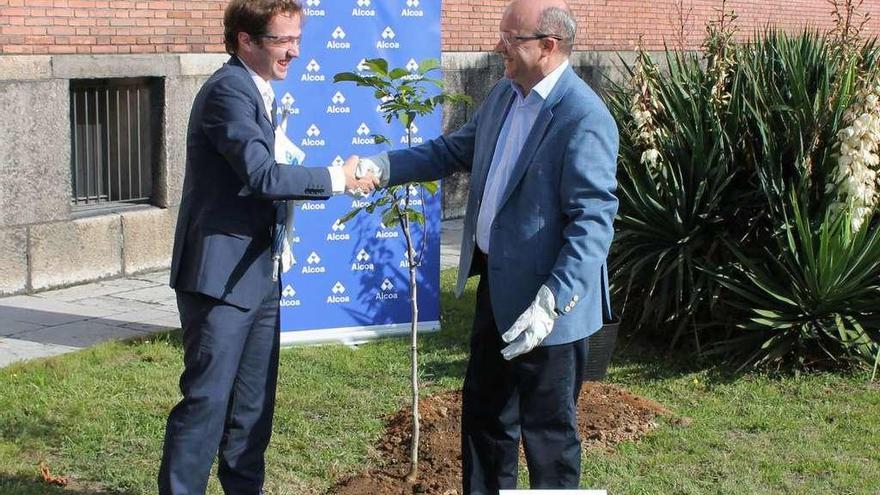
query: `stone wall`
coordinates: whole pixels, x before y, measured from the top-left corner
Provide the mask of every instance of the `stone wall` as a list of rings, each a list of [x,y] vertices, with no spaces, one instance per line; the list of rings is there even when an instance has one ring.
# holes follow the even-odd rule
[[[168,266],[184,171],[186,130],[189,110],[196,92],[208,75],[218,68],[227,57],[221,54],[202,54],[117,56],[102,55],[0,56],[0,169],[0,294],[28,292],[164,268]],[[163,120],[152,204],[91,211],[73,209],[71,201],[70,81],[76,79],[138,77],[160,77],[164,84]]]

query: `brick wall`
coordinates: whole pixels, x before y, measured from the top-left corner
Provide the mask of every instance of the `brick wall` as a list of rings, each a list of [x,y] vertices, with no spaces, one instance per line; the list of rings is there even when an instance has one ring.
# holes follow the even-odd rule
[[[204,0],[0,0],[0,54],[100,53],[185,53],[222,52],[222,12],[226,2]],[[578,50],[625,50],[633,48],[642,34],[648,49],[662,49],[664,40],[671,46],[699,47],[706,22],[720,5],[720,0],[569,0],[580,23]],[[497,26],[506,0],[443,0],[443,21],[442,38],[444,51],[491,51],[497,38]],[[769,23],[788,30],[810,26],[826,28],[831,24],[830,7],[826,0],[729,0],[728,5],[740,15],[738,23],[742,37]],[[866,0],[864,8],[875,18],[869,26],[871,34],[880,33],[880,0]],[[354,0],[324,0],[335,2]]]

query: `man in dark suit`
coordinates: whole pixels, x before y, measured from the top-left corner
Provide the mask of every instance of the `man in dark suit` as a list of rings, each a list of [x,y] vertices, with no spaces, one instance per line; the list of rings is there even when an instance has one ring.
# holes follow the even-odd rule
[[[269,81],[285,79],[291,61],[299,56],[303,9],[295,0],[231,0],[224,15],[226,49],[233,57],[208,79],[195,98],[189,122],[185,179],[175,238],[170,285],[176,290],[183,331],[184,369],[179,383],[184,398],[173,408],[168,419],[158,483],[160,495],[189,495],[204,494],[214,456],[219,453],[218,477],[227,495],[258,495],[264,482],[264,453],[270,438],[275,398],[279,345],[279,293],[277,249],[286,210],[281,199],[325,199],[346,189],[372,190],[377,182],[371,177],[355,179],[356,160],[351,159],[342,167],[313,168],[278,165],[274,158],[274,95]]]
[[[513,0],[503,14],[496,51],[504,58],[505,77],[494,87],[472,119],[459,130],[415,148],[390,152],[361,160],[359,171],[374,171],[387,185],[437,179],[463,168],[471,173],[457,288],[459,295],[469,275],[480,274],[469,362],[463,389],[462,450],[464,494],[488,494],[516,487],[519,441],[523,440],[532,488],[577,488],[580,475],[580,442],[577,434],[576,409],[589,336],[610,316],[606,263],[617,208],[616,189],[617,128],[602,100],[574,73],[568,62],[577,29],[574,17],[563,0]]]

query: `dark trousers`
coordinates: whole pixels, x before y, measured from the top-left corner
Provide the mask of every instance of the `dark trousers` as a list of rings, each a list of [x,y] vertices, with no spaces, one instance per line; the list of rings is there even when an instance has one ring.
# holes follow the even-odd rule
[[[478,287],[469,363],[463,387],[462,442],[463,492],[467,495],[497,494],[500,489],[516,489],[519,443],[522,437],[528,467],[531,488],[578,488],[580,475],[581,450],[576,421],[576,403],[580,390],[587,351],[587,339],[567,344],[537,348],[510,361],[503,360],[500,350],[506,345],[501,339],[490,304],[488,278],[484,270]]]
[[[180,379],[180,389],[184,397],[173,409],[168,418],[162,459],[158,479],[159,495],[204,495],[215,455],[219,456],[218,476],[225,493],[231,495],[256,495],[261,493],[265,472],[264,453],[270,440],[274,410],[280,340],[279,325],[278,290],[273,290],[259,307],[243,310],[202,294],[177,291],[177,298],[183,331],[184,369]]]

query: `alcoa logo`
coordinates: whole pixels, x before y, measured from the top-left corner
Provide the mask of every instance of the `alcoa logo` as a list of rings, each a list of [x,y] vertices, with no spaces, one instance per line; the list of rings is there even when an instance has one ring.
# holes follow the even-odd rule
[[[375,269],[373,264],[369,262],[370,256],[364,248],[356,255],[356,261],[352,263],[351,267],[351,271],[371,271]]]
[[[370,128],[366,124],[362,122],[356,132],[357,136],[353,137],[351,144],[354,145],[370,145],[375,144],[375,139],[369,136],[370,132]]]
[[[424,142],[424,138],[417,135],[419,131],[417,127],[414,122],[409,125],[410,132],[409,136],[405,135],[401,136],[400,144],[413,145],[421,144]]]
[[[416,59],[411,58],[405,67],[411,74],[403,77],[404,80],[418,80],[423,77],[419,74],[417,72],[420,66],[415,60]]]
[[[341,26],[337,26],[331,35],[333,39],[327,42],[326,49],[347,49],[351,48],[351,44],[349,42],[343,41],[346,36],[345,32]]]
[[[342,157],[339,155],[337,155],[333,161],[332,164],[334,166],[342,166],[344,165],[344,161]]]
[[[381,291],[376,294],[375,299],[381,301],[394,300],[398,299],[398,293],[393,292],[394,286],[392,282],[386,277],[380,286]]]
[[[279,109],[279,113],[283,113],[282,112],[293,115],[300,115],[300,109],[293,106],[296,101],[291,93],[287,92],[280,100],[281,106]]]
[[[409,206],[422,206],[423,202],[420,197],[419,199],[420,189],[414,185],[410,184],[408,187],[409,198]],[[405,202],[402,199],[399,204],[403,207]]]
[[[350,240],[350,234],[344,233],[345,227],[345,223],[340,223],[338,219],[334,222],[331,228],[332,232],[327,234],[326,239],[328,241],[345,241]]]
[[[406,3],[407,7],[402,10],[401,16],[406,17],[424,17],[424,12],[419,8],[420,2],[419,0],[407,0]]]
[[[301,306],[301,301],[295,298],[297,292],[293,289],[292,285],[288,284],[282,291],[282,298],[279,304],[282,307],[296,307]]]
[[[321,67],[315,59],[311,59],[309,63],[306,66],[306,73],[302,74],[301,79],[302,82],[321,82],[325,81],[325,76],[319,73]]]
[[[324,139],[320,139],[319,137],[321,133],[320,129],[313,123],[306,131],[307,137],[302,139],[301,146],[307,147],[308,146],[316,146],[320,147],[326,144]]]
[[[378,41],[376,45],[376,49],[396,49],[400,48],[400,44],[392,39],[396,38],[396,34],[389,25],[383,31],[381,35],[383,39]]]
[[[318,202],[304,201],[301,206],[301,211],[321,211],[326,210],[326,203],[322,202]]]
[[[304,9],[306,17],[322,17],[326,15],[326,12],[322,9],[318,9],[319,5],[320,7],[321,0],[306,0],[306,8]]]
[[[333,304],[346,303],[350,302],[350,297],[344,295],[346,289],[341,282],[337,282],[331,289],[332,295],[328,296],[326,302],[329,304]]]
[[[399,268],[404,269],[408,269],[409,267],[409,262],[405,253],[404,252],[402,259],[399,264]],[[421,266],[418,262],[415,266]]]
[[[370,257],[368,253],[367,253],[365,249],[362,249],[355,258],[359,261],[364,262],[368,261]]]
[[[302,268],[301,273],[304,274],[308,274],[325,273],[326,271],[325,267],[320,266],[321,258],[317,253],[313,251],[306,260],[308,264]]]
[[[383,113],[383,109],[382,105],[387,102],[392,100],[394,98],[393,97],[389,95],[390,96],[385,96],[381,98],[380,103],[377,105],[376,110],[377,113]]]
[[[371,0],[357,0],[356,2],[357,6],[352,10],[352,16],[357,17],[376,17],[376,11],[371,8]]]
[[[340,92],[336,92],[336,94],[331,98],[332,104],[327,107],[326,113],[331,114],[351,114],[351,108],[344,105],[346,99],[344,95]]]
[[[394,228],[390,229],[386,227],[384,223],[380,223],[379,229],[377,231],[374,238],[383,239],[398,238],[401,234]]]

